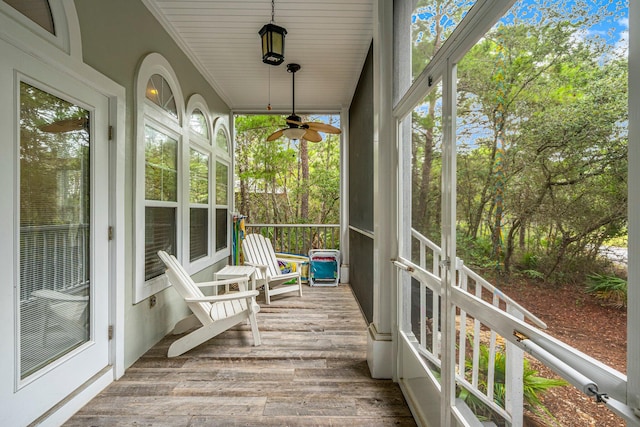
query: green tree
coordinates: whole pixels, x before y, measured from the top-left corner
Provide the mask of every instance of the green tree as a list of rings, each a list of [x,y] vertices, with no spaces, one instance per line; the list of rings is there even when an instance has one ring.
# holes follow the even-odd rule
[[[440,124],[437,116],[436,107],[441,95],[438,90],[433,90],[424,101],[425,112],[414,111],[412,118],[412,185],[413,189],[412,206],[412,226],[424,234],[434,239],[439,235],[439,207],[440,203],[439,192],[439,168],[434,163],[439,163],[439,149],[438,145],[440,130]],[[466,0],[419,0],[413,12],[412,27],[412,74],[414,78],[424,69],[462,18],[464,12],[474,3]]]
[[[624,228],[626,203],[626,58],[616,58],[610,45],[601,38],[584,38],[582,28],[613,13],[605,9],[594,14],[590,2],[576,2],[572,9],[564,2],[549,4],[535,3],[538,13],[533,15],[529,6],[515,6],[510,16],[511,23],[492,30],[461,61],[458,68],[458,106],[461,154],[459,158],[459,188],[464,187],[459,195],[459,217],[466,227],[466,235],[476,239],[482,223],[494,227],[495,205],[495,173],[492,167],[499,147],[497,143],[501,131],[506,141],[505,154],[506,184],[501,225],[506,229],[504,265],[508,272],[514,252],[524,246],[525,226],[532,235],[545,236],[546,276],[553,274],[562,263],[583,255],[585,251]],[[498,83],[502,84],[504,99],[497,99]],[[502,62],[497,59],[501,51],[503,55]]]
[[[269,142],[265,140],[271,133],[282,127],[285,122],[285,116],[265,115],[236,116],[236,173],[238,177],[237,204],[242,213],[249,216],[251,223],[304,223],[315,222],[324,223],[339,222],[339,192],[340,174],[339,161],[340,157],[339,136],[326,134],[322,142],[293,141],[283,138]],[[303,121],[320,120],[318,117],[305,117]],[[332,124],[337,125],[335,116],[328,116]]]

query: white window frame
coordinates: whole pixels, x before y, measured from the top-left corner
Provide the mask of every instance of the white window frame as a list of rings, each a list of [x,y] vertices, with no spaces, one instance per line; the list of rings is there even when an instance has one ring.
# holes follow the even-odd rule
[[[229,257],[231,254],[231,240],[233,188],[233,165],[231,153],[232,151],[232,142],[226,122],[221,118],[217,118],[214,123],[214,128],[212,136],[212,144],[215,156],[214,156],[212,169],[213,179],[213,197],[212,201],[213,205],[212,213],[213,217],[213,236],[212,247],[215,253],[214,258],[217,262]],[[227,166],[227,205],[217,204],[215,191],[217,188],[217,163],[221,163]],[[215,232],[217,229],[216,219],[217,209],[227,209],[226,247],[220,250],[216,250],[216,237]],[[227,150],[220,149],[217,144],[217,138],[218,132],[223,132],[227,140]]]
[[[0,14],[5,14],[9,19],[7,23],[3,23],[0,19],[0,28],[5,28],[10,35],[12,32],[12,27],[16,25],[21,26],[29,30],[25,37],[20,37],[15,43],[26,50],[36,42],[31,37],[44,40],[75,59],[82,61],[82,52],[79,22],[75,10],[64,4],[66,0],[49,0],[49,4],[55,27],[55,34],[51,33],[3,1],[0,1]],[[14,30],[13,34],[17,34]]]
[[[183,176],[184,129],[182,124],[184,120],[184,100],[177,77],[168,61],[158,53],[151,53],[144,58],[137,72],[135,97],[136,113],[135,123],[136,135],[134,140],[135,146],[135,184],[134,193],[135,215],[134,265],[135,273],[134,297],[132,302],[137,303],[169,286],[167,278],[164,274],[145,281],[145,207],[150,206],[170,206],[161,202],[146,203],[145,196],[145,128],[149,126],[175,139],[178,143],[177,152],[177,201],[170,204],[176,207],[176,255],[182,258],[184,233],[182,232],[183,210],[179,207],[184,205]],[[162,76],[168,83],[173,93],[178,117],[174,117],[153,102],[146,98],[145,93],[148,81],[154,73]]]
[[[442,93],[455,94],[455,65],[477,41],[508,9],[515,2],[512,0],[478,0],[456,32],[459,37],[441,48],[424,70],[407,88],[403,88],[394,107],[393,114],[398,145],[402,150],[403,138],[402,121],[430,90],[431,85],[442,79]],[[620,376],[605,366],[598,374],[602,384],[623,384],[625,391],[613,390],[622,395],[626,394],[626,402],[622,401],[622,410],[635,411],[637,417],[640,412],[640,340],[636,331],[640,323],[640,296],[637,286],[629,286],[627,316],[627,376]],[[640,205],[640,188],[632,183],[638,182],[639,168],[635,167],[640,161],[638,120],[629,120],[629,215],[629,263],[628,280],[630,284],[636,284],[640,273],[640,254],[637,250],[640,239],[640,216],[636,214]],[[640,88],[640,49],[630,42],[629,57],[629,117],[640,118],[640,102],[637,93]],[[451,368],[454,364],[445,365],[444,361],[454,350],[450,347],[447,355],[443,354],[443,367],[441,391],[443,395],[440,405],[441,425],[451,425],[455,404],[452,389],[455,385]],[[449,233],[443,239],[448,237],[451,242],[447,254],[450,259],[455,259],[455,195],[455,147],[449,143],[452,171],[447,180],[452,187],[448,205],[443,209],[443,224],[446,216],[449,223]],[[589,357],[573,351],[571,347],[563,343],[555,348],[553,355],[581,372],[596,375],[593,370],[585,369],[591,362]],[[639,34],[640,16],[640,3],[629,1],[630,41]],[[396,81],[406,77],[406,72],[411,69],[410,62],[400,62],[400,72],[395,75]],[[407,248],[407,242],[403,240],[403,234],[410,226],[402,222],[399,228],[399,248]],[[411,363],[405,354],[405,359],[397,358],[396,363],[411,368]],[[449,139],[454,135],[455,120],[448,120]],[[454,95],[447,100],[450,111],[456,107]],[[397,25],[395,36],[402,39],[402,31],[408,30]],[[455,262],[449,266],[449,276],[455,277]],[[400,172],[398,190],[401,194],[404,182]],[[402,314],[401,299],[396,309]],[[407,218],[401,210],[400,216],[406,223]],[[451,303],[443,298],[443,307]],[[606,393],[612,390],[599,390]],[[420,408],[414,408],[422,413]],[[403,348],[398,352],[402,354]]]
[[[213,239],[215,230],[214,204],[213,200],[215,196],[214,191],[215,174],[213,173],[215,165],[213,153],[214,135],[209,109],[205,100],[200,94],[193,94],[188,100],[185,119],[185,131],[189,139],[189,144],[185,144],[185,161],[183,169],[185,171],[184,188],[185,200],[183,216],[185,220],[182,225],[184,237],[183,256],[188,272],[195,273],[215,263]],[[209,181],[208,206],[208,246],[207,255],[192,262],[190,260],[190,208],[195,207],[203,207],[203,204],[192,204],[190,200],[190,149],[196,150],[208,156],[209,164],[208,177]],[[197,108],[204,115],[209,137],[205,137],[190,129],[190,118]]]

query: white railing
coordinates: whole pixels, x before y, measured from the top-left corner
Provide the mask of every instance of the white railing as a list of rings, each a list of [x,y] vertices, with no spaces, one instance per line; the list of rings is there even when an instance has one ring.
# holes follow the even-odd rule
[[[33,291],[44,289],[68,292],[86,286],[89,281],[89,271],[88,258],[90,239],[90,228],[88,224],[65,224],[61,225],[35,226],[21,226],[20,231],[20,301],[29,299]]]
[[[454,286],[447,290],[449,298],[448,306],[456,315],[455,336],[453,343],[444,340],[441,331],[449,326],[441,323],[440,297],[443,293],[441,274],[449,265],[440,261],[442,257],[440,247],[412,229],[412,244],[417,243],[419,247],[418,263],[401,258],[393,261],[399,270],[409,273],[412,289],[417,281],[420,294],[418,307],[410,309],[418,314],[419,332],[413,330],[414,316],[411,321],[411,330],[402,332],[421,357],[438,370],[442,369],[443,354],[451,353],[452,344],[456,347],[455,362],[448,357],[448,364],[455,365],[455,382],[505,420],[507,425],[521,426],[523,413],[523,356],[525,351],[566,380],[586,395],[601,403],[626,421],[627,425],[640,427],[640,409],[636,408],[634,399],[627,400],[627,376],[542,331],[546,326],[541,320],[470,269],[458,258],[455,265],[456,277]],[[503,347],[506,355],[504,386],[504,402],[498,403],[493,389],[498,376],[494,368],[498,353]],[[426,306],[429,292],[432,296],[431,307]],[[446,352],[441,348],[447,342]],[[415,339],[415,334],[420,334],[419,340]],[[407,282],[402,281],[404,290]]]
[[[246,234],[253,233],[261,234],[270,239],[275,251],[281,253],[287,253],[299,255],[307,255],[310,249],[339,249],[340,239],[340,224],[245,224]]]
[[[506,420],[509,425],[522,425],[523,407],[523,385],[522,381],[523,359],[523,351],[512,343],[498,336],[495,331],[482,323],[482,319],[472,317],[460,308],[456,316],[457,343],[457,361],[456,378],[457,382],[486,406]],[[440,297],[441,250],[437,245],[416,231],[412,230],[412,243],[417,242],[419,251],[417,265],[411,269],[412,277],[419,282],[419,341],[418,351],[422,356],[439,369],[441,366]],[[546,328],[546,324],[533,314],[469,268],[460,259],[456,259],[456,283],[458,288],[488,302],[498,309],[503,310],[518,319],[527,321],[540,328]],[[496,380],[495,362],[499,352],[504,352],[506,358],[505,398],[504,405],[497,404],[494,394],[494,387]],[[406,266],[395,264],[402,268]]]

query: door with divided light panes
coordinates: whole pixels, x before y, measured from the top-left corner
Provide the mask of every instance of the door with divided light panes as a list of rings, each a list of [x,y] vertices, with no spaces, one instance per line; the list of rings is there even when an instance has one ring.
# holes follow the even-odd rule
[[[108,318],[109,314],[108,223],[108,99],[87,85],[0,41],[0,93],[11,94],[0,99],[0,220],[1,251],[0,256],[0,333],[4,349],[0,354],[0,399],[3,403],[0,415],[3,425],[25,425],[32,422],[28,415],[45,413],[109,365]]]

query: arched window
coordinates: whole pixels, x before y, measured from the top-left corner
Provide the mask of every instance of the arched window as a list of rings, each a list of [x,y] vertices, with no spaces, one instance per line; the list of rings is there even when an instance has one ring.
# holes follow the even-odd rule
[[[190,131],[207,139],[209,138],[209,129],[208,122],[205,116],[200,109],[197,108],[196,107],[192,113],[191,112],[189,125]]]
[[[216,145],[218,149],[223,150],[223,152],[228,154],[229,146],[229,139],[227,134],[221,127],[216,134]]]
[[[23,15],[41,27],[48,32],[54,35],[56,34],[53,16],[50,5],[48,0],[34,0],[27,2],[23,0],[4,0],[4,1]]]
[[[229,135],[220,118],[213,127],[208,106],[204,98],[198,94],[191,95],[185,105],[177,78],[168,62],[160,54],[154,53],[145,57],[138,72],[136,91],[136,225],[136,288],[134,301],[138,302],[168,286],[163,264],[156,254],[160,249],[175,255],[191,274],[214,264],[229,255],[228,232],[229,187],[231,167]]]
[[[229,246],[229,207],[231,204],[232,191],[231,180],[232,167],[231,169],[230,143],[230,139],[228,131],[221,118],[216,121],[215,134],[216,148],[215,175],[216,179],[215,190],[215,248],[216,252],[227,250]]]
[[[213,252],[211,241],[213,219],[211,213],[213,179],[212,174],[212,143],[210,139],[210,121],[208,115],[208,108],[203,97],[197,94],[190,96],[186,110],[189,116],[188,132],[189,138],[188,166],[189,182],[188,220],[189,221],[188,258],[191,265],[202,266],[212,263],[212,256]]]
[[[158,74],[154,74],[148,79],[147,86],[145,93],[146,98],[165,111],[176,118],[178,117],[177,109],[174,94],[169,84],[164,77]]]
[[[23,42],[31,44],[37,43],[43,39],[47,42],[48,46],[52,45],[65,52],[76,59],[82,60],[81,36],[79,24],[74,7],[62,0],[0,0],[0,18],[4,15],[10,17],[8,21],[0,19],[0,27],[11,33],[21,32],[20,27],[27,29],[31,33],[20,38]]]
[[[136,260],[136,288],[134,301],[138,302],[168,286],[164,274],[164,267],[156,252],[162,249],[181,258],[180,253],[182,212],[180,208],[184,196],[181,194],[182,168],[180,164],[183,136],[182,120],[183,98],[175,73],[167,61],[160,54],[152,53],[144,59],[138,72],[136,95],[137,118],[136,125],[137,134],[136,139],[137,152],[136,165]]]

